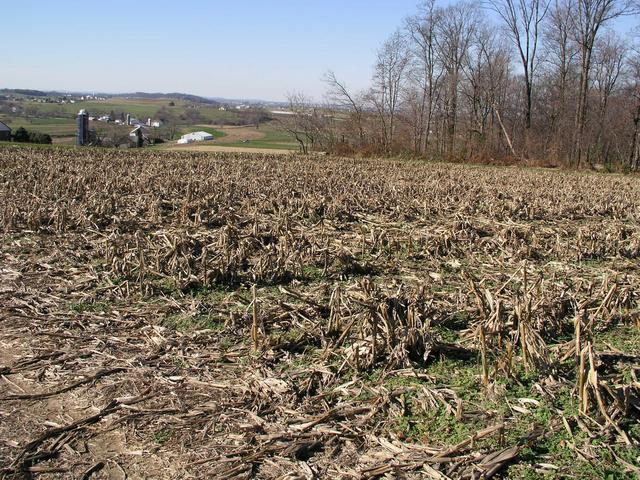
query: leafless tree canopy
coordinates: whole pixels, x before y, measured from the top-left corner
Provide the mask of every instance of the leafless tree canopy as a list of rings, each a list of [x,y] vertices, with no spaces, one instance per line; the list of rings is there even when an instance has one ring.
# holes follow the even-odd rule
[[[426,0],[379,49],[370,88],[364,91],[352,91],[332,70],[325,75],[331,114],[325,113],[322,128],[330,128],[332,132],[324,137],[323,150],[339,145],[364,152],[388,154],[409,151],[418,156],[487,161],[508,161],[579,166],[614,165],[637,168],[640,152],[639,145],[640,99],[639,54],[631,39],[615,31],[616,20],[624,16],[636,20],[638,4],[631,0],[488,0],[482,3],[461,1],[445,6],[438,5],[435,0]]]

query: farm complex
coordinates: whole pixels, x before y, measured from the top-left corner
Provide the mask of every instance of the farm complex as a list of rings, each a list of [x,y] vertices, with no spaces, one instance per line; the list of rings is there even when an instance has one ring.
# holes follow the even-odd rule
[[[0,146],[0,474],[5,478],[434,478],[633,478],[638,472],[640,429],[640,266],[640,183],[637,177],[538,169],[469,166],[408,160],[183,151],[47,148]]]
[[[161,95],[139,94],[128,97],[116,96],[57,96],[52,92],[35,91],[28,95],[20,90],[0,90],[0,141],[10,141],[21,127],[29,132],[47,135],[49,143],[64,145],[80,145],[123,148],[142,147],[171,148],[179,145],[181,149],[240,150],[244,151],[263,150],[272,150],[283,153],[298,148],[294,138],[280,127],[277,114],[267,112],[268,103],[256,103],[251,105],[232,103],[225,106],[201,97],[175,94],[172,98]],[[87,117],[83,123],[84,134],[79,134],[78,116]],[[215,139],[215,145],[210,141]]]

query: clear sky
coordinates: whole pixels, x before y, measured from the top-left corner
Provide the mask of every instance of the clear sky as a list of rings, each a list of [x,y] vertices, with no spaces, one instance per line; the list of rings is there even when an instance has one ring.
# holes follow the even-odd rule
[[[2,32],[0,87],[113,92],[139,91],[183,92],[209,96],[282,100],[290,91],[302,91],[319,99],[326,89],[320,78],[330,68],[353,89],[363,88],[368,84],[376,49],[401,23],[404,17],[415,12],[419,0],[190,0],[179,1],[157,0],[83,0],[21,0],[1,2]]]
[[[401,25],[403,18],[416,12],[419,0],[155,0],[9,0],[1,1],[0,88],[31,88],[35,89],[117,93],[138,91],[155,92],[181,92],[215,97],[283,100],[288,92],[301,91],[319,100],[326,89],[320,77],[330,68],[353,90],[363,89],[368,85],[376,51],[382,42]],[[626,19],[615,26],[626,31],[636,20]],[[439,0],[438,5],[447,5],[452,0]]]

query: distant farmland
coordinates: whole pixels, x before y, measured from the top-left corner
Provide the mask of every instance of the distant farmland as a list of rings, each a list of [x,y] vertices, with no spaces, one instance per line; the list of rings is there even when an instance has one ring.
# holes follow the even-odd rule
[[[154,117],[162,107],[166,107],[176,117],[186,114],[189,109],[193,107],[193,103],[178,100],[162,99],[122,99],[113,97],[107,101],[78,101],[74,103],[29,103],[29,107],[41,114],[49,114],[74,117],[80,109],[86,109],[92,115],[108,114],[112,111],[129,113],[141,120],[145,120],[149,117]],[[221,111],[217,107],[206,105],[197,105],[197,109],[206,120],[216,121],[225,120],[236,120],[240,118],[238,113],[233,111]],[[168,106],[171,101],[176,106]]]
[[[12,117],[4,118],[0,117],[1,120],[15,131],[18,127],[23,127],[27,129],[49,134],[53,137],[62,137],[74,135],[76,130],[76,121],[72,118],[38,118]]]
[[[149,118],[157,119],[159,115],[168,117],[170,121],[159,130],[150,129],[149,136],[163,135],[170,140],[175,140],[179,135],[198,130],[203,130],[213,134],[219,144],[242,149],[267,149],[294,150],[298,147],[291,137],[268,122],[261,124],[259,130],[252,126],[241,129],[227,128],[225,124],[240,124],[254,122],[256,113],[221,110],[217,107],[208,105],[196,105],[182,100],[160,99],[135,99],[113,98],[108,101],[92,101],[61,104],[28,102],[24,105],[30,115],[0,115],[0,119],[14,130],[21,127],[51,135],[56,143],[72,143],[76,130],[76,115],[80,109],[85,109],[94,117],[116,113],[116,118],[128,113],[142,122]],[[107,136],[114,130],[124,135],[129,131],[127,126],[120,127],[99,122],[92,122],[91,127]],[[171,101],[176,106],[168,106]],[[244,135],[237,132],[249,132]]]
[[[204,130],[215,136],[215,142],[204,142],[185,145],[164,144],[159,148],[164,149],[189,150],[206,151],[207,149],[216,150],[221,150],[216,147],[230,147],[237,151],[240,150],[250,152],[253,150],[274,150],[293,151],[298,150],[298,146],[293,139],[291,135],[279,129],[272,123],[264,123],[257,129],[253,126],[222,126],[213,128],[201,125],[182,127],[181,131],[186,132],[196,130]]]

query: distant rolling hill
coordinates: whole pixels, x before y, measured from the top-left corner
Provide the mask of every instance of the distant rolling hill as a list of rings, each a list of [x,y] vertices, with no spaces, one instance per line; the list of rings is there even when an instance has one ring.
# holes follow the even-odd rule
[[[113,94],[90,92],[73,92],[47,91],[31,89],[0,89],[0,94],[9,95],[20,95],[32,97],[42,97],[51,96],[49,97],[72,95],[76,96],[89,95],[110,98],[122,98],[126,97],[131,98],[156,99],[168,99],[181,100],[196,103],[211,105],[215,106],[220,105],[219,101],[195,95],[177,92],[167,93],[161,93],[157,92],[153,93],[142,92],[124,93]]]

